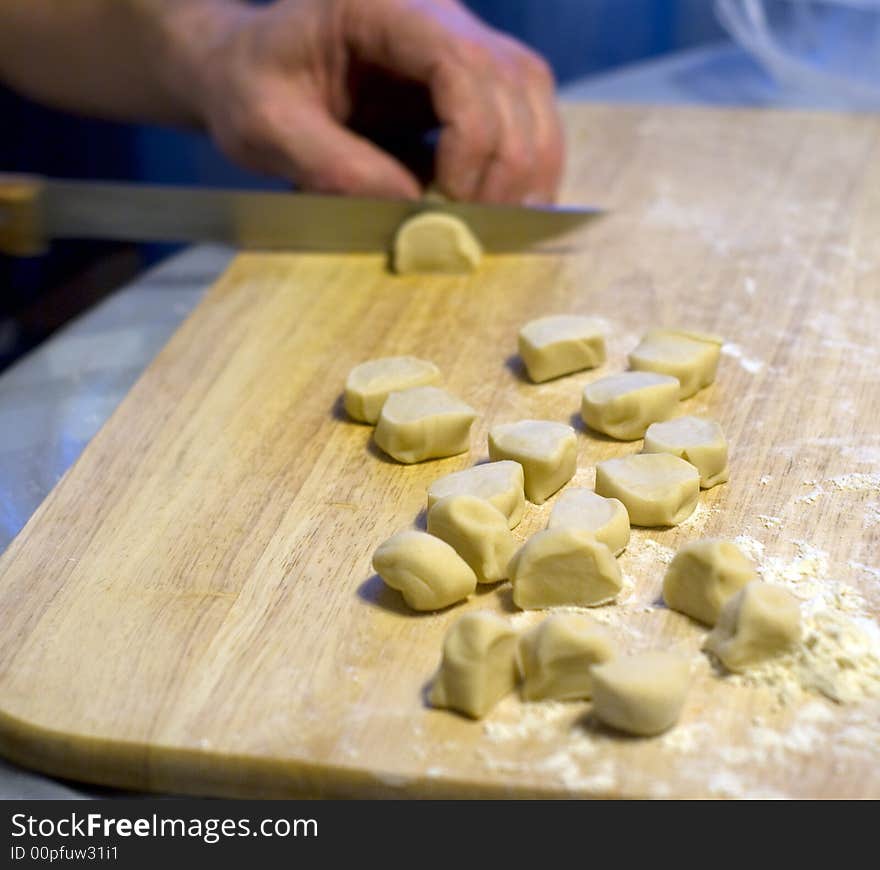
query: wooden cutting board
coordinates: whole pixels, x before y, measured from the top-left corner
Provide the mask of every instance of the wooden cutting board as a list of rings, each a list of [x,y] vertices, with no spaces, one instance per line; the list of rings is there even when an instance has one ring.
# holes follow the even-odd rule
[[[0,749],[8,758],[51,774],[139,789],[240,796],[880,796],[880,707],[867,696],[879,681],[875,620],[880,602],[880,349],[880,117],[578,106],[566,108],[571,159],[564,199],[610,207],[565,253],[489,258],[473,277],[399,278],[386,273],[381,257],[249,255],[239,257],[166,347],[0,560]],[[576,421],[582,385],[625,366],[625,355],[646,328],[683,323],[727,336],[717,382],[681,407],[718,418],[732,441],[731,482],[703,494],[695,517],[675,530],[636,530],[621,563],[628,584],[619,604],[595,610],[628,649],[675,648],[694,658],[694,684],[680,725],[664,737],[635,741],[598,728],[586,703],[525,705],[510,696],[481,723],[426,708],[423,698],[447,627],[464,609],[492,608],[523,628],[541,615],[515,614],[507,587],[491,588],[449,612],[415,616],[370,570],[371,553],[391,532],[421,520],[429,481],[485,458],[489,425],[529,417]],[[705,631],[658,602],[664,566],[680,543],[706,535],[738,538],[766,576],[801,594],[815,630],[801,664],[744,680],[719,677],[698,650]],[[450,389],[480,411],[469,455],[407,467],[387,461],[371,444],[371,428],[346,421],[339,398],[348,369],[371,357],[409,353],[436,361]],[[568,311],[603,316],[609,325],[609,362],[600,369],[537,386],[525,382],[515,354],[517,329],[532,316]],[[579,430],[580,454],[575,484],[591,486],[595,462],[641,449]],[[519,538],[544,526],[553,501],[528,510]]]

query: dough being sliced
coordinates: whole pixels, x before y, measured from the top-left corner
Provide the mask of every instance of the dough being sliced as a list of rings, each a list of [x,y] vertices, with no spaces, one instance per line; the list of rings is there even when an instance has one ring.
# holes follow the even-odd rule
[[[369,360],[353,368],[347,378],[344,395],[344,406],[347,413],[353,420],[375,424],[388,395],[392,392],[423,385],[434,385],[440,383],[440,371],[434,363],[410,356],[398,356]]]
[[[681,385],[680,398],[687,398],[714,381],[720,356],[721,347],[716,336],[711,336],[706,340],[697,337],[700,333],[677,330],[657,329],[648,332],[637,347],[628,356],[630,366],[633,370],[654,372],[672,376],[678,379]]]
[[[427,502],[429,510],[439,499],[452,495],[474,495],[491,503],[507,517],[509,529],[516,527],[522,519],[525,507],[524,480],[523,468],[518,462],[506,460],[481,464],[460,471],[451,473],[435,480],[428,489]]]
[[[477,578],[473,571],[451,546],[441,539],[417,530],[406,530],[396,534],[381,544],[374,554],[372,562],[375,571],[389,587],[400,591],[407,604],[415,610],[428,611],[442,609],[466,598],[476,590]]]
[[[800,640],[802,628],[799,603],[796,598],[782,588],[754,580],[744,587],[723,606],[716,626],[706,639],[704,648],[717,656],[728,670],[737,672],[792,650]]]
[[[387,454],[402,463],[409,464],[454,455],[468,450],[470,428],[477,415],[473,408],[437,386],[424,386],[391,393],[382,408],[374,435],[375,443]]]
[[[393,262],[395,271],[400,274],[411,273],[466,273],[475,270],[481,262],[482,250],[480,244],[465,222],[455,216],[437,211],[427,211],[409,218],[398,229],[394,242]]]
[[[626,507],[617,498],[606,498],[597,494],[591,490],[580,488],[570,488],[561,493],[553,507],[548,524],[548,528],[566,527],[579,528],[590,532],[602,543],[608,546],[616,556],[623,552],[630,539],[630,522]]]
[[[577,457],[577,440],[574,430],[566,424],[540,420],[523,420],[518,422],[496,425],[489,431],[489,456],[492,461],[511,460],[518,462],[524,470],[525,494],[529,501],[539,505],[564,485],[575,474]]]
[[[516,656],[516,633],[506,621],[491,613],[478,611],[464,614],[450,628],[445,638],[441,664],[430,691],[429,699],[432,706],[452,709],[474,718],[481,718],[505,695],[514,689],[517,679]]]
[[[542,382],[574,372],[595,367],[604,362],[606,357],[605,341],[601,322],[593,318],[576,315],[555,315],[540,318],[529,322],[520,331],[518,339],[519,353],[533,382]]]
[[[617,498],[626,506],[631,524],[639,526],[672,526],[683,522],[695,509],[700,489],[700,476],[696,468],[680,458],[664,453],[651,454],[637,454],[605,461],[597,465],[595,492],[607,498]]]
[[[554,699],[559,700],[585,699],[590,697],[592,684],[590,668],[594,665],[608,660],[616,654],[616,645],[611,634],[601,623],[586,615],[570,613],[552,614],[527,633],[520,637],[517,654],[520,673],[522,678],[521,693],[524,700]]]
[[[613,658],[592,668],[593,711],[599,720],[612,727],[633,735],[650,736],[665,732],[678,721],[690,684],[690,669],[688,661],[679,655],[664,651],[654,651],[626,657]]]
[[[427,513],[427,531],[451,545],[476,574],[478,583],[493,583],[508,577],[508,565],[517,547],[517,542],[509,529],[507,518],[489,502],[473,495],[451,495],[437,501]]]
[[[579,529],[560,527],[537,532],[523,545],[512,559],[509,569],[514,603],[523,610],[542,609],[558,606],[594,606],[613,600],[623,585],[621,571],[610,549],[589,532]]]
[[[700,473],[700,487],[706,490],[729,480],[728,455],[728,445],[721,427],[717,422],[693,416],[685,416],[671,420],[652,424],[645,434],[643,453],[667,453],[680,457],[695,466]]]
[[[724,604],[743,587],[759,578],[755,567],[736,545],[725,540],[705,539],[689,543],[681,547],[667,568],[663,583],[663,599],[668,606],[710,626],[715,624]]]
[[[669,418],[677,407],[680,387],[677,379],[667,375],[648,372],[626,372],[604,377],[586,386],[583,391],[581,413],[583,421],[593,429],[620,440],[634,440],[643,437],[648,426],[652,423]]]

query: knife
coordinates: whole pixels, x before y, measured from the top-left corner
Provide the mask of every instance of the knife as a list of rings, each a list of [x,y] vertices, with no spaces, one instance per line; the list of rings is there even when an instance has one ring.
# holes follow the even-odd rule
[[[264,192],[47,179],[39,176],[0,175],[0,252],[22,256],[44,253],[49,239],[62,238],[165,242],[221,242],[243,248],[349,252],[389,251],[396,229],[409,216],[431,209],[464,219],[488,253],[514,252],[573,230],[598,213],[599,209],[507,206],[425,200],[411,201],[281,192]]]

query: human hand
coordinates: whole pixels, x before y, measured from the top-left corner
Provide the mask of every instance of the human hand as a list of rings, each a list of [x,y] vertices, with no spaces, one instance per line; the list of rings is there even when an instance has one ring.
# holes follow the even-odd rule
[[[440,192],[454,199],[502,203],[551,202],[555,198],[563,161],[561,128],[555,105],[552,72],[543,60],[515,40],[484,25],[455,0],[281,0],[263,7],[216,0],[210,33],[192,33],[182,43],[188,46],[194,112],[229,157],[250,168],[288,178],[306,189],[334,193],[415,198],[423,192],[414,174],[393,156],[351,128],[364,118],[386,130],[408,132],[440,125],[433,179]]]

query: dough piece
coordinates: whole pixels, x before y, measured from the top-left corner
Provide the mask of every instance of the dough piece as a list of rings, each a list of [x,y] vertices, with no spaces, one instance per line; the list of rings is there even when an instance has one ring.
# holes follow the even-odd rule
[[[564,485],[575,474],[577,457],[577,440],[573,428],[563,423],[539,420],[523,420],[518,422],[496,425],[489,431],[489,455],[491,460],[513,460],[523,466],[526,498],[536,504],[541,504]]]
[[[560,527],[537,532],[523,545],[512,559],[509,569],[514,603],[523,610],[542,609],[557,606],[595,606],[612,600],[622,587],[621,571],[610,549],[589,532],[579,529]]]
[[[402,463],[409,464],[454,455],[468,450],[470,428],[477,415],[473,408],[437,386],[424,386],[391,393],[383,406],[374,435],[375,443],[387,454]]]
[[[784,589],[757,580],[748,584],[727,602],[722,609],[716,626],[706,639],[704,649],[714,653],[729,671],[744,671],[750,666],[789,651],[795,647],[801,636],[801,620],[798,600]]]
[[[720,425],[714,421],[691,416],[685,416],[671,420],[652,424],[645,434],[643,453],[668,453],[678,456],[694,465],[700,473],[700,487],[706,490],[729,480],[728,455],[728,445]]]
[[[755,567],[735,544],[723,540],[706,539],[688,543],[681,547],[667,568],[663,583],[663,599],[669,607],[708,625],[715,625],[724,604],[743,587],[759,578]]]
[[[637,347],[628,356],[630,367],[635,370],[655,372],[676,377],[681,382],[680,399],[686,399],[714,381],[720,356],[721,346],[716,340],[716,336],[706,337],[710,340],[698,338],[700,334],[678,330],[658,329],[648,332]]]
[[[606,360],[606,351],[602,325],[597,319],[575,315],[555,315],[532,320],[520,330],[518,341],[519,353],[533,382],[542,382],[574,372],[596,367]]]
[[[609,498],[617,498],[626,506],[632,526],[675,526],[688,518],[695,509],[700,489],[700,476],[696,468],[682,459],[665,453],[651,454],[636,454],[599,463],[596,467],[596,493]]]
[[[667,419],[673,414],[678,403],[680,386],[677,379],[667,375],[648,372],[627,372],[604,377],[584,387],[581,414],[585,423],[593,429],[620,440],[635,440],[644,436],[646,430],[651,423]]]
[[[507,460],[503,461],[485,463],[443,476],[434,481],[428,489],[427,504],[429,509],[440,499],[450,495],[474,495],[491,503],[507,517],[509,529],[516,527],[522,519],[525,506],[523,467],[517,462]]]
[[[392,392],[423,385],[434,385],[440,382],[440,371],[434,363],[409,356],[381,358],[364,362],[352,369],[347,378],[344,395],[344,406],[347,413],[353,420],[375,424],[388,395]]]
[[[628,513],[622,502],[615,498],[605,498],[588,489],[572,488],[561,493],[553,507],[548,524],[548,528],[566,527],[579,528],[592,533],[600,542],[606,544],[616,557],[623,552],[630,539],[630,525]]]
[[[449,544],[436,537],[417,530],[405,530],[394,535],[378,547],[371,562],[375,571],[389,587],[400,591],[407,604],[415,610],[424,611],[438,610],[465,599],[475,590],[477,579],[473,571]]]
[[[521,692],[523,700],[541,700],[545,699],[568,700],[590,698],[592,684],[590,670],[592,666],[611,659],[616,653],[616,645],[609,631],[601,623],[586,615],[561,612],[550,616],[519,639],[517,654],[520,673],[522,677]]]
[[[505,620],[491,613],[478,611],[464,614],[450,628],[444,641],[441,665],[431,688],[429,699],[432,706],[452,709],[474,718],[481,718],[505,695],[514,689],[517,679],[516,656],[516,633]]]
[[[479,266],[482,256],[482,249],[478,241],[465,222],[455,216],[437,211],[427,211],[409,218],[398,229],[394,242],[393,258],[395,271],[400,274],[413,273],[464,273],[473,271]]]
[[[652,736],[666,731],[678,721],[690,684],[690,668],[687,659],[667,651],[653,651],[627,657],[615,658],[592,668],[593,711],[600,721],[622,731],[639,736]]]
[[[427,532],[449,543],[477,575],[477,583],[493,583],[508,577],[508,565],[517,548],[517,541],[509,530],[507,518],[489,502],[473,495],[451,495],[437,501],[427,514]]]

